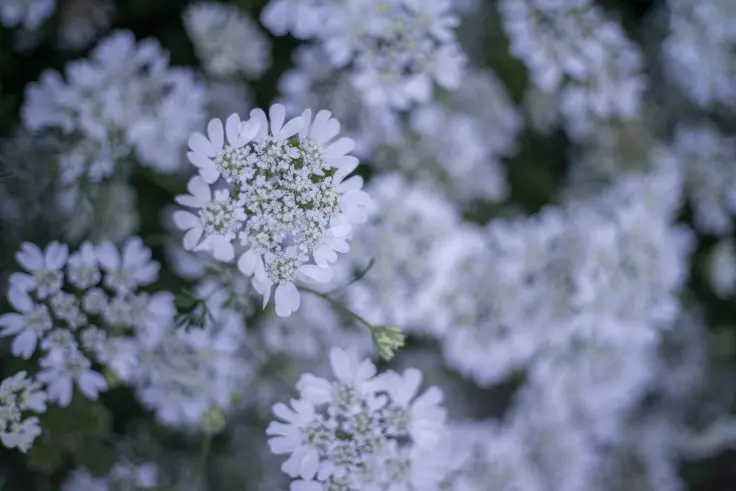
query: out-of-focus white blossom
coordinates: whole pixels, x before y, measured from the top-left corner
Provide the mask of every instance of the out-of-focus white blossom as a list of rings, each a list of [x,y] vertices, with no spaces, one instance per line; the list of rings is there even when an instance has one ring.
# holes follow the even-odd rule
[[[729,233],[733,228],[732,217],[736,212],[736,138],[721,134],[716,126],[711,123],[703,123],[696,125],[688,125],[682,124],[677,127],[673,145],[674,150],[682,161],[686,171],[686,190],[694,211],[694,221],[696,226],[705,232],[721,236]]]
[[[31,447],[34,441],[42,432],[38,417],[32,416],[28,417],[28,413],[40,414],[46,411],[47,394],[42,388],[42,384],[30,377],[24,370],[12,376],[5,379],[0,383],[0,440],[5,447],[16,448],[26,453]]]
[[[35,30],[49,17],[56,11],[56,0],[3,0],[0,4],[0,20],[3,26],[8,28],[21,27],[28,30]]]
[[[22,114],[25,127],[32,131],[57,129],[70,139],[69,148],[59,159],[62,182],[67,185],[78,184],[86,180],[96,183],[113,175],[118,162],[135,157],[143,164],[164,172],[177,171],[181,165],[180,153],[192,131],[200,125],[204,116],[205,90],[195,79],[192,70],[168,66],[168,57],[156,40],[150,39],[138,43],[130,31],[117,31],[101,41],[88,59],[74,61],[67,66],[65,80],[57,71],[42,72],[40,82],[28,84]]]
[[[241,73],[249,77],[259,77],[271,64],[270,43],[250,17],[235,6],[216,2],[192,3],[184,12],[183,17],[186,30],[206,71],[215,76],[228,77]]]
[[[503,26],[511,43],[510,52],[526,64],[535,87],[546,93],[559,93],[557,104],[569,135],[576,140],[583,140],[591,135],[598,121],[618,118],[628,120],[635,118],[641,111],[643,92],[647,84],[643,74],[643,58],[641,52],[627,37],[621,25],[614,19],[607,18],[602,8],[587,0],[568,0],[553,2],[538,0],[503,0],[499,6],[503,21]]]
[[[731,297],[736,289],[736,244],[730,239],[723,239],[715,245],[710,254],[708,267],[707,271],[711,286],[716,294],[723,299],[727,299]]]
[[[352,63],[350,78],[368,106],[388,107],[401,110],[408,109],[412,104],[429,102],[433,95],[435,82],[444,89],[455,90],[460,86],[465,69],[466,58],[455,37],[454,29],[460,21],[451,9],[451,2],[447,0],[383,0],[379,1],[351,0],[344,3],[342,7],[335,7],[336,12],[327,19],[326,30],[320,35],[332,63],[338,68]]]
[[[61,491],[115,491],[119,489],[155,489],[159,484],[158,471],[157,465],[150,463],[138,465],[123,461],[115,464],[108,475],[100,477],[93,477],[85,468],[75,469],[64,482],[61,487]]]
[[[736,53],[736,10],[730,0],[713,0],[707,3],[698,2],[693,0],[681,0],[676,2],[668,2],[665,13],[669,30],[669,34],[662,44],[663,64],[666,71],[673,76],[675,81],[688,97],[700,107],[709,108],[720,105],[736,109]]]
[[[378,161],[387,163],[446,192],[454,200],[464,204],[473,200],[500,201],[506,197],[508,188],[501,158],[515,152],[515,139],[522,126],[521,117],[511,102],[501,81],[490,71],[471,70],[466,74],[460,87],[448,97],[445,105],[439,101],[428,103],[412,111],[409,122],[414,137],[391,145],[378,154]]]

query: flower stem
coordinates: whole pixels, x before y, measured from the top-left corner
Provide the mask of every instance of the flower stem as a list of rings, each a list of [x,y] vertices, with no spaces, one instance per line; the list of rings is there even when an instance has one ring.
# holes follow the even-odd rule
[[[353,311],[342,302],[333,298],[327,293],[323,293],[304,286],[300,286],[299,289],[313,294],[322,298],[338,309],[347,314],[373,331],[374,326],[363,317]]]
[[[203,476],[205,466],[211,447],[213,435],[209,434],[205,434],[201,442],[199,455],[195,466],[194,475],[195,479]]]

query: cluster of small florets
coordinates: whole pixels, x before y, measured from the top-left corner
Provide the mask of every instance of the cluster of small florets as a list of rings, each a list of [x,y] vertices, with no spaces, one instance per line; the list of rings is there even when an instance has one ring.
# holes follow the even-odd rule
[[[190,5],[183,14],[184,25],[195,46],[198,57],[202,60],[205,70],[214,76],[227,77],[241,73],[250,77],[258,77],[270,66],[270,43],[249,16],[237,7],[216,2],[203,2]]]
[[[365,221],[368,195],[361,190],[363,180],[357,176],[345,179],[358,165],[357,158],[347,155],[354,147],[353,140],[342,138],[332,142],[339,131],[339,124],[328,111],[319,111],[312,121],[311,110],[285,123],[285,108],[277,104],[270,108],[270,124],[262,110],[253,110],[249,121],[242,123],[236,114],[226,121],[226,135],[220,120],[212,120],[208,126],[208,139],[199,133],[191,137],[189,159],[201,172],[189,182],[190,196],[180,196],[177,200],[181,205],[197,209],[197,215],[184,211],[175,212],[174,219],[179,227],[189,230],[184,238],[184,248],[211,251],[216,259],[228,262],[236,257],[233,242],[236,238],[245,251],[238,260],[238,267],[245,275],[254,276],[253,284],[267,304],[273,285],[277,285],[275,296],[277,314],[287,316],[299,307],[299,294],[295,284],[301,275],[318,282],[329,281],[331,274],[328,266],[337,260],[337,252],[348,252],[346,238],[355,224]],[[210,186],[219,180],[222,186],[213,191]]]
[[[640,111],[646,82],[643,75],[643,58],[639,49],[627,37],[620,24],[606,16],[602,8],[590,0],[567,0],[556,2],[546,2],[538,0],[503,0],[499,6],[504,28],[511,43],[510,53],[523,61],[530,71],[530,76],[536,90],[553,96],[555,112],[561,115],[567,131],[572,138],[579,141],[589,137],[598,121],[612,119],[633,119]]]
[[[59,159],[62,184],[70,185],[83,178],[95,184],[113,175],[117,163],[134,153],[140,163],[164,172],[175,172],[180,165],[178,157],[189,135],[201,122],[204,116],[205,89],[195,81],[193,71],[168,66],[168,57],[156,40],[150,39],[138,43],[131,32],[121,31],[112,34],[98,44],[88,59],[71,62],[66,69],[66,81],[55,71],[44,71],[39,82],[29,84],[25,103],[22,109],[24,124],[29,131],[56,130],[64,134],[66,147]]]
[[[157,279],[159,265],[151,260],[151,254],[139,238],[131,238],[119,252],[111,243],[104,242],[96,246],[85,242],[76,253],[69,255],[67,246],[54,242],[43,251],[33,244],[26,243],[17,255],[18,261],[27,272],[11,274],[8,298],[16,312],[1,316],[2,336],[14,336],[11,353],[27,360],[40,348],[43,354],[39,361],[41,370],[35,377],[46,385],[50,401],[66,407],[71,401],[74,384],[87,398],[96,399],[99,392],[107,388],[107,381],[92,365],[93,361],[107,367],[115,377],[125,379],[130,377],[135,358],[135,346],[130,337],[136,329],[143,329],[156,324],[172,305],[170,295],[163,293],[152,295],[137,292],[138,287],[148,285]]]
[[[446,0],[433,0],[426,2],[411,0],[384,0],[373,2],[354,0],[333,3],[293,0],[272,0],[263,12],[263,23],[276,34],[284,34],[289,31],[302,38],[318,38],[323,44],[333,66],[338,69],[350,65],[351,81],[367,105],[403,110],[416,103],[426,103],[432,98],[434,81],[445,89],[454,90],[459,86],[465,66],[466,58],[455,38],[454,29],[459,23],[459,19],[452,11],[452,3]]]
[[[338,381],[331,382],[305,373],[297,385],[301,399],[291,401],[291,408],[281,403],[274,406],[274,413],[282,422],[273,422],[268,426],[269,445],[275,454],[290,454],[281,469],[291,477],[300,479],[292,484],[292,490],[323,489],[361,490],[375,486],[380,490],[392,484],[392,489],[414,489],[433,480],[433,476],[425,474],[421,457],[439,444],[444,427],[445,411],[441,406],[442,392],[434,387],[417,397],[422,378],[419,370],[410,369],[401,374],[390,371],[377,376],[375,366],[368,360],[360,361],[356,355],[334,347],[330,354],[331,367]]]
[[[40,382],[29,377],[26,372],[22,371],[0,382],[0,440],[5,447],[12,448],[16,447],[25,453],[32,445],[36,437],[41,434],[38,417],[34,416],[28,417],[28,413],[40,414],[46,411],[47,395]]]

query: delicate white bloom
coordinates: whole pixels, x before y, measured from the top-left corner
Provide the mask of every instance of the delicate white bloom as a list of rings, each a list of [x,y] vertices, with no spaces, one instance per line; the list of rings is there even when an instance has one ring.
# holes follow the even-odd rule
[[[66,407],[71,403],[74,384],[81,393],[90,399],[97,399],[99,392],[107,389],[107,383],[102,375],[90,368],[91,362],[83,355],[75,349],[62,354],[52,353],[41,359],[40,364],[41,370],[36,377],[47,386],[49,401],[56,402],[59,406]]]
[[[348,252],[346,237],[354,225],[366,221],[365,207],[369,204],[368,195],[361,190],[363,180],[357,176],[345,179],[358,166],[358,159],[347,154],[354,148],[354,142],[346,137],[335,140],[340,127],[329,111],[319,111],[312,120],[311,110],[307,110],[299,117],[286,121],[284,106],[277,104],[270,108],[270,120],[261,109],[252,110],[249,121],[242,123],[236,114],[229,117],[224,128],[219,120],[211,120],[208,126],[208,138],[200,134],[191,136],[189,158],[201,171],[189,184],[191,195],[177,197],[178,204],[198,210],[197,215],[184,211],[175,213],[174,220],[180,228],[189,230],[183,240],[187,249],[209,250],[218,259],[229,262],[235,253],[231,241],[237,236],[245,250],[239,257],[238,267],[243,274],[253,277],[253,285],[268,304],[274,285],[276,313],[284,318],[299,308],[300,297],[295,283],[300,279],[325,283],[332,277],[328,266],[337,259],[335,252]],[[215,183],[221,177],[228,189],[216,189],[214,201],[208,183]]]
[[[448,90],[454,90],[459,87],[465,70],[466,58],[455,38],[454,29],[460,21],[451,10],[451,2],[447,0],[418,1],[414,0],[386,0],[378,1],[354,0],[345,3],[344,9],[329,17],[325,31],[321,36],[332,63],[339,68],[353,61],[355,66],[351,68],[353,84],[363,97],[367,105],[403,110],[417,103],[428,103],[432,96],[434,82]]]
[[[53,14],[56,8],[56,0],[4,0],[0,5],[0,20],[3,26],[9,28],[22,27],[28,30],[35,30],[49,17]]]
[[[569,0],[553,2],[538,0],[503,0],[499,6],[505,31],[511,42],[510,52],[527,65],[534,85],[543,92],[552,93],[561,90],[559,106],[570,136],[578,141],[590,136],[597,121],[618,118],[629,120],[637,116],[641,109],[643,92],[647,84],[643,74],[643,59],[640,50],[630,41],[617,21],[606,18],[603,9],[589,0]]]
[[[235,6],[212,2],[191,4],[183,13],[184,25],[206,70],[212,75],[225,77],[235,75],[240,72],[250,77],[258,77],[270,66],[270,43],[250,17]]]
[[[73,62],[66,67],[66,81],[57,72],[49,71],[42,73],[40,82],[29,84],[22,112],[25,127],[34,132],[46,129],[58,129],[68,136],[68,148],[60,158],[61,173],[65,185],[83,186],[87,180],[94,183],[111,176],[118,161],[134,152],[142,164],[164,172],[179,170],[181,160],[178,156],[192,130],[200,125],[204,115],[205,89],[195,81],[193,73],[186,69],[169,67],[167,56],[156,40],[150,39],[137,43],[131,32],[119,31],[100,41],[88,59]]]
[[[730,0],[713,0],[705,4],[689,0],[669,2],[665,14],[669,29],[669,34],[662,44],[663,66],[689,98],[702,108],[709,108],[724,105],[731,108],[736,108],[736,85],[732,82],[736,76],[736,56],[733,51],[736,44],[736,13]]]
[[[38,417],[33,416],[24,418],[27,412],[42,413],[46,411],[47,394],[43,391],[40,383],[32,378],[28,377],[26,371],[21,371],[10,377],[3,380],[0,384],[0,440],[4,446],[11,448],[17,447],[21,452],[28,452],[36,437],[41,434]]]
[[[85,468],[75,469],[62,484],[61,491],[114,491],[118,489],[154,489],[160,485],[158,474],[158,468],[155,464],[149,463],[141,465],[135,465],[124,460],[115,464],[108,475],[100,477],[93,477]]]
[[[24,243],[21,250],[16,255],[17,262],[30,274],[17,273],[12,276],[10,282],[14,286],[36,294],[39,299],[45,299],[59,291],[63,282],[63,276],[61,269],[66,265],[68,257],[68,246],[52,241],[47,247],[45,252],[34,244]]]
[[[140,286],[148,286],[157,279],[160,265],[151,259],[151,251],[144,246],[142,240],[138,237],[133,237],[127,240],[120,251],[110,242],[103,242],[96,247],[96,256],[105,274],[104,285],[117,293],[128,293],[134,291]]]
[[[335,71],[322,45],[301,44],[293,53],[294,68],[285,72],[279,80],[279,89],[283,99],[281,101],[290,112],[299,112],[305,107],[325,107],[330,109],[341,124],[341,131],[356,142],[355,154],[361,158],[368,158],[376,148],[385,143],[397,146],[403,143],[405,130],[397,113],[366,105],[363,101],[360,93],[352,84],[349,78],[349,73]]]
[[[385,174],[375,178],[370,182],[368,191],[375,203],[368,223],[352,236],[354,244],[349,254],[351,270],[342,276],[350,277],[353,270],[362,270],[370,260],[374,261],[371,268],[364,277],[347,288],[345,294],[348,305],[375,325],[395,325],[408,330],[425,330],[428,319],[434,313],[434,309],[427,311],[417,301],[434,271],[435,265],[433,261],[435,252],[442,242],[460,227],[461,219],[451,205],[430,188],[411,185],[398,174]]]
[[[46,305],[35,304],[28,294],[20,289],[11,287],[8,293],[8,299],[12,307],[20,313],[10,313],[0,316],[0,324],[3,328],[0,335],[5,336],[15,336],[12,346],[12,355],[27,359],[30,358],[35,351],[40,338],[53,327],[53,321]]]
[[[355,354],[334,347],[329,354],[336,381],[331,382],[306,373],[298,383],[301,399],[291,401],[291,408],[281,403],[274,405],[274,413],[282,421],[272,422],[266,430],[272,452],[289,455],[281,469],[292,478],[302,478],[292,483],[292,489],[300,490],[323,489],[431,489],[442,478],[442,467],[431,457],[431,451],[438,443],[443,430],[445,411],[439,405],[443,394],[435,387],[415,399],[422,376],[415,370],[408,370],[402,376],[391,371],[376,377],[376,367],[368,360],[359,360]]]
[[[227,412],[232,406],[234,397],[242,391],[250,376],[251,369],[242,356],[244,328],[242,317],[230,310],[217,313],[216,324],[210,327],[194,327],[165,330],[159,333],[141,333],[138,341],[135,371],[130,374],[142,405],[155,411],[158,420],[167,425],[198,430],[202,428],[206,413],[215,407]]]
[[[260,19],[264,26],[277,36],[281,36],[290,33],[300,39],[307,39],[320,35],[329,16],[333,15],[332,10],[339,8],[343,0],[270,0],[263,10]]]
[[[68,280],[71,284],[80,289],[85,290],[97,284],[101,278],[101,274],[98,263],[97,256],[94,246],[90,242],[86,242],[79,246],[79,250],[71,255],[68,262],[67,271]]]
[[[703,124],[688,126],[683,124],[677,127],[673,143],[674,151],[682,161],[686,171],[686,191],[689,195],[694,209],[694,218],[696,226],[706,232],[722,236],[733,230],[732,217],[736,212],[736,137],[722,135],[712,123],[701,123]]]
[[[731,239],[724,239],[717,243],[711,251],[709,260],[708,271],[708,278],[715,293],[722,299],[727,299],[732,296],[736,289],[736,246]]]
[[[506,197],[508,190],[501,157],[511,155],[515,150],[515,139],[522,126],[522,119],[512,104],[501,81],[491,71],[469,70],[459,88],[445,99],[444,104],[438,101],[425,104],[412,111],[409,120],[409,126],[412,131],[406,138],[380,152],[378,161],[392,164],[413,178],[417,178],[446,192],[451,199],[464,204],[474,200],[499,201]]]

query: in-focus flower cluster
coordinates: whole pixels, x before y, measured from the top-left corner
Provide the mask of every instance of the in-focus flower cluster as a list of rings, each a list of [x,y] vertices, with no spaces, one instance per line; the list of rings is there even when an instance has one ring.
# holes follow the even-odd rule
[[[354,490],[369,489],[429,489],[438,479],[426,458],[440,442],[444,428],[445,410],[441,406],[442,392],[434,386],[418,396],[422,377],[418,370],[410,369],[401,374],[391,371],[376,376],[376,367],[368,360],[360,361],[356,354],[334,347],[330,354],[331,366],[337,381],[329,381],[305,373],[297,384],[301,397],[290,402],[291,407],[281,403],[274,406],[274,413],[282,422],[272,422],[267,429],[271,450],[277,454],[290,454],[281,469],[291,477],[300,479],[292,483],[291,490],[336,489]]]
[[[354,148],[354,142],[347,138],[335,139],[341,127],[328,110],[319,111],[313,118],[309,109],[300,116],[286,121],[284,106],[277,104],[270,108],[270,122],[263,110],[253,110],[249,121],[241,122],[238,115],[229,116],[224,127],[220,120],[214,119],[208,125],[208,138],[198,132],[191,137],[189,159],[199,170],[199,175],[190,180],[188,187],[191,194],[176,198],[179,204],[194,209],[196,214],[181,210],[173,215],[178,227],[189,231],[184,237],[184,248],[210,251],[217,260],[228,262],[236,257],[236,246],[241,251],[237,266],[244,275],[253,276],[253,285],[268,303],[274,284],[276,312],[281,316],[288,316],[299,307],[300,297],[295,284],[301,279],[325,282],[331,278],[330,265],[336,261],[338,252],[345,253],[349,248],[346,238],[355,225],[365,221],[368,195],[361,190],[363,182],[360,176],[347,177],[358,165],[358,159],[347,154]]]

